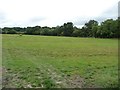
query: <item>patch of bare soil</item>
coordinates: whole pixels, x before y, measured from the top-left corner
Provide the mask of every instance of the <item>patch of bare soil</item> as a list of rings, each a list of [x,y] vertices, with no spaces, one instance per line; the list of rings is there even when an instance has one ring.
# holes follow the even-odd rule
[[[68,88],[82,88],[84,84],[84,79],[78,75],[74,75],[70,76],[70,77],[66,79],[66,81]]]
[[[10,73],[10,70],[5,69],[7,68],[2,68],[2,87],[9,88],[13,88],[24,87],[25,84],[26,86],[26,82],[20,79],[19,80],[19,75],[18,74]],[[19,84],[22,83],[22,85]]]
[[[2,86],[5,87],[9,84],[10,84],[9,79],[10,78],[8,74],[7,76],[8,71],[3,67],[2,70]]]
[[[2,67],[0,67],[0,90],[2,87]]]

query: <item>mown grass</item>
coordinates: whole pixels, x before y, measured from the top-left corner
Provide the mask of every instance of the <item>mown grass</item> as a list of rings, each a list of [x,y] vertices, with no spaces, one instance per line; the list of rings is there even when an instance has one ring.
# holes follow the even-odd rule
[[[108,87],[106,88],[113,87],[117,87],[118,85],[118,40],[116,39],[106,39],[84,38],[63,37],[45,36],[37,36],[25,35],[21,36],[17,35],[3,35],[3,46],[2,50],[3,58],[4,75],[3,86],[6,87],[36,87],[45,88],[43,87],[49,88],[60,87],[65,88],[69,87],[73,88],[78,87]]]

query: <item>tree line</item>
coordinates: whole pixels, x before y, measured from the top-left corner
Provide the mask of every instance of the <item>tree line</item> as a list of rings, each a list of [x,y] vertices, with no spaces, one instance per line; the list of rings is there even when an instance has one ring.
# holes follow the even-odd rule
[[[43,27],[39,26],[29,27],[24,28],[20,27],[6,27],[2,28],[2,34],[20,34],[35,35],[40,35],[55,36],[63,36],[78,37],[88,37],[103,38],[118,38],[120,37],[119,33],[120,35],[120,26],[119,28],[120,22],[120,18],[119,18],[115,20],[111,19],[108,19],[99,24],[98,21],[93,20],[89,20],[87,23],[86,22],[82,28],[78,28],[75,26],[74,26],[72,22],[68,22],[63,24],[64,25],[53,27],[49,27],[45,26]]]

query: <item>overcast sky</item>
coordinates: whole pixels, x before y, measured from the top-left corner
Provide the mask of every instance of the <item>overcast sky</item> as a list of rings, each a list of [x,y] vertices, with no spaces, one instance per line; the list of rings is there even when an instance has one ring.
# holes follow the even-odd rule
[[[118,16],[118,1],[120,0],[0,0],[0,27],[14,27],[21,26],[19,27],[36,26],[36,25],[43,26],[47,26],[51,27],[59,25],[63,25],[63,23],[68,22],[73,22],[74,25],[78,27],[80,27],[84,25],[85,23],[91,19],[97,20],[97,21],[101,22],[109,18],[111,18],[116,19]]]

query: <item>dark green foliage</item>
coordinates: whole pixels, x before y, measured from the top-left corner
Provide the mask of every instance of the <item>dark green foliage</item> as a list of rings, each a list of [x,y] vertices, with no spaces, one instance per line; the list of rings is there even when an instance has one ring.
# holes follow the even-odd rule
[[[98,26],[98,22],[94,20],[90,20],[87,24],[86,22],[84,27],[86,35],[88,37],[93,37],[94,36],[94,32],[93,28],[94,26]]]
[[[13,29],[12,29],[8,31],[7,34],[16,34],[16,31]]]
[[[73,31],[73,23],[71,22],[67,22],[69,23],[64,23],[64,24],[62,28],[62,34],[61,32],[62,36],[71,36],[71,35]]]
[[[15,33],[22,34],[20,33],[24,34],[35,35],[40,35],[55,36],[66,36],[81,37],[88,37],[103,38],[119,38],[120,34],[119,36],[120,32],[120,26],[119,28],[120,23],[120,19],[119,18],[115,20],[111,19],[108,19],[103,22],[99,25],[98,26],[98,22],[94,20],[90,20],[89,22],[85,23],[85,24],[81,29],[76,27],[75,28],[72,22],[69,22],[65,23],[61,26],[52,27],[52,28],[46,26],[44,27],[37,26],[33,27],[29,27],[25,28],[15,27],[11,28],[7,27],[2,28],[2,34],[17,34]]]

